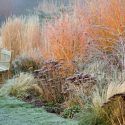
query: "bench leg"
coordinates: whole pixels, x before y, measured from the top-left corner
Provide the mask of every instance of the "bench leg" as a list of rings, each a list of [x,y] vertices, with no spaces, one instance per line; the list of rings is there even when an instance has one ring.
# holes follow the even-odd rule
[[[3,84],[4,82],[4,74],[2,73],[0,73],[0,83]]]
[[[11,73],[8,69],[8,71],[2,72],[0,74],[0,83],[4,83],[6,79],[7,80],[9,79],[13,76],[11,76]]]
[[[0,84],[2,84],[3,83],[2,78],[2,74],[0,72]]]

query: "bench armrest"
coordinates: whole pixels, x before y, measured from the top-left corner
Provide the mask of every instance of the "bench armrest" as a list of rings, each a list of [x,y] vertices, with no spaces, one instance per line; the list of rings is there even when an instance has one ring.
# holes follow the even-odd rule
[[[10,61],[0,61],[0,63],[10,63]]]

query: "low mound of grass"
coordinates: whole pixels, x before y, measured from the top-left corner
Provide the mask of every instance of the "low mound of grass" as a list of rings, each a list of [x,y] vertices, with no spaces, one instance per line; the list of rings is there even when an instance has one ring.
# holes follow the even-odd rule
[[[36,81],[32,75],[27,73],[21,73],[20,75],[15,78],[8,80],[7,83],[2,86],[0,90],[0,95],[3,96],[3,95],[5,96],[9,95],[14,96],[18,98],[22,98],[26,96],[28,92],[28,90],[32,88],[32,87],[34,83],[35,85]]]

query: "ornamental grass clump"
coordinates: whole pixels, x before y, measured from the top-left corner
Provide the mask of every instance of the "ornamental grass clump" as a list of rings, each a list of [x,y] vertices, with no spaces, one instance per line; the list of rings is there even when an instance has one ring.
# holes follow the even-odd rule
[[[92,103],[83,110],[83,117],[81,119],[80,125],[101,125],[99,124],[106,125],[124,125],[125,123],[125,109],[124,111],[125,103],[125,82],[121,83],[116,82],[112,82],[106,86],[102,89],[101,88],[97,88],[94,94],[93,93]]]
[[[28,73],[22,73],[20,74],[16,77],[12,79],[8,80],[6,84],[4,84],[0,90],[0,95],[3,96],[1,95],[8,96],[10,95],[16,97],[20,99],[24,99],[26,97],[30,94],[29,91],[29,90],[33,89],[33,85],[36,84],[37,84],[37,82],[34,78],[33,75],[32,75]]]

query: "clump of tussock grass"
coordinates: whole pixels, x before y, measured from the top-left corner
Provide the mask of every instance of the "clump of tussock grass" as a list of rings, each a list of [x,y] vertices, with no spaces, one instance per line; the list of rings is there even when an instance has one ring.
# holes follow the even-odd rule
[[[28,90],[33,88],[33,85],[37,83],[33,76],[31,74],[25,73],[20,73],[22,74],[18,74],[20,75],[16,77],[7,81],[8,82],[4,84],[0,90],[0,95],[3,96],[10,96],[8,95],[14,96],[18,98],[23,98],[27,96],[28,94]]]
[[[83,113],[83,117],[81,119],[80,125],[84,125],[86,122],[86,125],[95,125],[93,124],[101,125],[99,124],[106,125],[123,125],[125,120],[125,115],[124,117],[125,109],[124,111],[125,101],[125,82],[121,83],[118,83],[118,81],[116,82],[112,82],[105,87],[106,88],[100,89],[102,88],[97,88],[93,95],[92,102],[92,104],[90,104],[90,107],[85,107],[88,109],[84,109]]]

